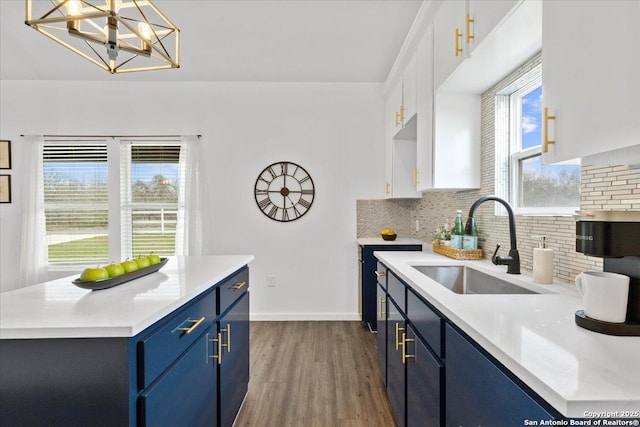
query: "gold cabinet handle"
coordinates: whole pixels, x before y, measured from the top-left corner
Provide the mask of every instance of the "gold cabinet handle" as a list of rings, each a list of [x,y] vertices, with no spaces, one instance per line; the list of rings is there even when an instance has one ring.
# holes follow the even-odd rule
[[[386,182],[385,189],[385,194],[388,195],[390,194],[390,183],[388,182]]]
[[[378,310],[379,319],[384,319],[384,317],[386,314],[385,310],[384,312],[383,309],[383,305],[386,304],[385,298],[379,297],[379,312]]]
[[[462,38],[462,34],[458,28],[456,28],[455,31],[455,56],[459,56],[462,52],[461,44]]]
[[[414,175],[413,179],[414,183],[414,187],[417,187],[419,182],[418,183],[418,178],[419,170],[416,168],[414,168]]]
[[[404,331],[404,328],[400,327],[400,324],[396,322],[395,327],[395,337],[396,351],[399,350],[400,345],[402,345],[399,339],[400,337],[399,335],[400,331]]]
[[[400,125],[402,121],[401,116],[401,112],[395,112],[395,127],[401,126]]]
[[[471,40],[472,40],[476,37],[471,33],[471,24],[476,22],[473,18],[471,18],[470,14],[466,14],[466,43],[469,44]]]
[[[189,327],[179,327],[175,328],[172,332],[178,331],[184,331],[185,334],[189,334],[193,332],[205,319],[205,315],[199,319],[195,320],[196,319],[188,319],[184,322],[182,323],[188,322],[192,322],[192,325]]]
[[[221,329],[221,333],[224,332],[226,332],[227,336],[227,340],[226,344],[224,343],[221,344],[221,347],[223,347],[227,349],[227,353],[231,351],[231,339],[230,324],[227,324],[226,327]]]
[[[231,289],[238,290],[245,286],[246,284],[246,282],[241,282],[234,284]]]
[[[543,113],[543,131],[542,152],[544,153],[548,152],[548,145],[555,144],[555,140],[549,140],[548,135],[548,121],[557,119],[555,115],[548,115],[548,108],[544,106]]]
[[[382,277],[386,276],[386,272],[382,271],[377,271],[376,269],[375,273],[377,277]]]
[[[221,333],[218,333],[216,338],[211,339],[210,342],[214,342],[217,343],[217,348],[218,354],[216,354],[209,356],[210,358],[217,359],[219,365],[223,364],[222,363],[222,342]]]
[[[404,115],[405,107],[402,105],[400,105],[400,118],[401,122],[403,122],[405,118]]]
[[[402,364],[406,364],[406,359],[411,358],[415,358],[415,355],[411,355],[406,353],[406,343],[415,341],[415,339],[410,339],[406,338],[406,334],[404,332],[402,335]]]

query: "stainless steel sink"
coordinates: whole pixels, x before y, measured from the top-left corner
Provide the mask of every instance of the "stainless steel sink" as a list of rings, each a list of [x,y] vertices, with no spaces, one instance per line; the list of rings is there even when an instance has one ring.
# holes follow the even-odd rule
[[[451,291],[460,294],[538,294],[533,291],[470,268],[462,266],[414,266],[414,268],[424,274]]]

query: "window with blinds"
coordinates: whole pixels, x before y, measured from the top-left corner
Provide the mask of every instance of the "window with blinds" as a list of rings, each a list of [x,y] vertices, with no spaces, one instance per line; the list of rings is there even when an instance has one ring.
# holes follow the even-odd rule
[[[122,253],[127,256],[145,256],[153,252],[161,256],[175,255],[176,228],[179,203],[179,195],[183,181],[179,167],[181,148],[179,144],[168,142],[149,142],[145,143],[127,142],[121,145],[121,191],[122,209],[121,213],[122,231]]]
[[[179,209],[184,209],[179,196],[184,193],[184,151],[182,142],[175,138],[155,138],[151,140],[123,140],[116,138],[92,139],[51,137],[45,141],[42,154],[44,201],[49,264],[56,265],[73,264],[104,265],[112,261],[119,262],[125,259],[154,253],[164,257],[176,254],[176,229]]]
[[[49,264],[61,264],[78,262],[95,263],[103,263],[109,260],[108,235],[108,179],[107,146],[105,141],[79,141],[73,144],[45,144],[43,148],[43,173],[44,205],[48,246]]]

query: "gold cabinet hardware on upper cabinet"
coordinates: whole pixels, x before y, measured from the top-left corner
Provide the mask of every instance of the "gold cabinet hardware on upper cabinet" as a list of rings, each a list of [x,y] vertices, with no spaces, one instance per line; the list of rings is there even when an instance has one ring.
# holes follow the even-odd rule
[[[395,327],[395,337],[396,351],[399,350],[400,345],[404,345],[400,342],[400,334],[399,336],[400,331],[404,331],[404,328],[400,327],[400,324],[396,322]]]
[[[415,358],[415,355],[411,355],[406,353],[407,349],[406,343],[415,341],[415,339],[410,339],[406,338],[406,334],[404,332],[402,335],[402,348],[403,346],[402,353],[402,363],[404,364],[406,363],[406,359],[411,358]]]
[[[475,21],[470,15],[471,14],[467,14],[466,17],[466,43],[469,44],[475,37],[471,32],[471,24],[476,22]]]
[[[377,277],[382,277],[386,276],[386,272],[382,271],[377,271],[376,269],[375,273]]]
[[[245,286],[246,284],[246,282],[240,282],[235,284],[231,287],[235,290],[238,290]]]
[[[385,184],[385,195],[389,195],[390,193],[390,184],[391,183],[387,182]]]
[[[555,144],[555,140],[549,140],[548,133],[548,121],[557,119],[555,115],[548,115],[548,108],[544,106],[543,113],[543,131],[542,152],[544,153],[548,152],[548,144]]]
[[[395,126],[397,127],[401,125],[403,123],[404,119],[404,106],[400,104],[399,111],[400,112],[396,112],[395,115]]]
[[[462,33],[457,27],[455,30],[455,48],[454,53],[455,51],[455,56],[459,56],[462,52],[462,47],[460,46],[462,41]]]
[[[383,305],[386,304],[385,298],[379,297],[379,310],[378,315],[380,319],[384,319],[384,317],[386,314],[385,310],[384,312],[383,309]]]
[[[417,187],[419,183],[418,178],[419,170],[416,168],[414,168],[414,180],[413,178],[414,183],[414,187]]]

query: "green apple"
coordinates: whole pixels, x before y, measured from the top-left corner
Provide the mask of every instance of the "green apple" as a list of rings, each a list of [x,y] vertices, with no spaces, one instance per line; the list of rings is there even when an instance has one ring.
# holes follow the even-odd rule
[[[161,262],[161,258],[157,255],[153,253],[151,253],[147,258],[150,262],[151,265],[153,265],[157,264]]]
[[[139,269],[145,268],[150,266],[150,261],[145,257],[139,257],[134,259],[137,264]]]
[[[112,263],[112,264],[105,266],[104,268],[108,273],[109,277],[116,277],[125,274],[125,270],[121,264]]]
[[[120,264],[123,268],[125,272],[126,273],[130,273],[138,270],[139,268],[137,263],[133,260],[131,260],[127,259]]]
[[[90,282],[109,278],[109,274],[105,268],[98,267],[94,268],[88,268],[83,270],[80,276],[80,281],[85,282]]]

